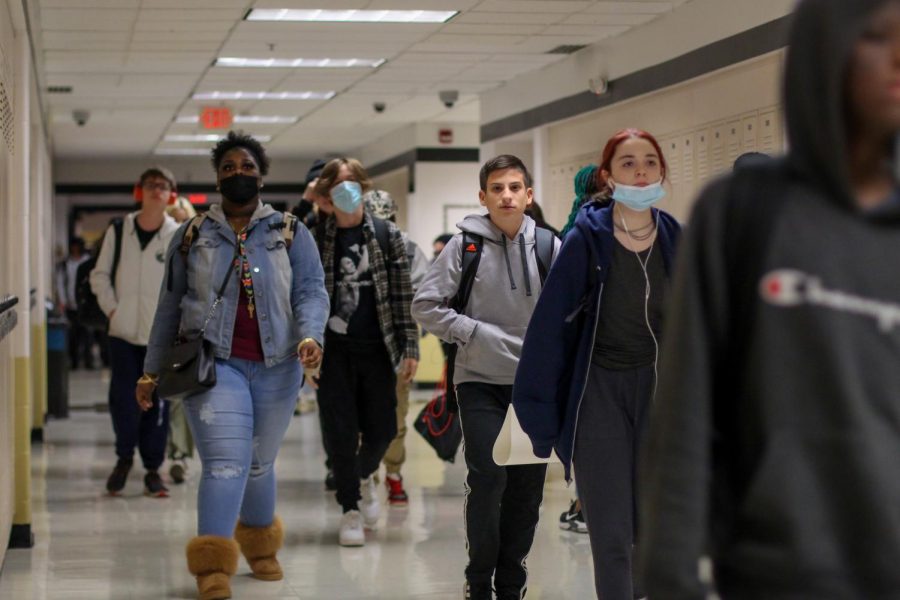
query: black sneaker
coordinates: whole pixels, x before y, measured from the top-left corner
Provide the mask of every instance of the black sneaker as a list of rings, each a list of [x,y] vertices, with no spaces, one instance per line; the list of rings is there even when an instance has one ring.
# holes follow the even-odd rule
[[[175,484],[180,484],[184,483],[187,467],[183,462],[173,462],[169,469],[169,474]]]
[[[121,491],[124,487],[129,473],[133,465],[133,461],[119,458],[106,483],[106,488],[109,495],[114,496],[120,495]]]
[[[152,497],[165,498],[169,496],[169,491],[164,485],[160,476],[157,471],[152,470],[147,472],[144,478],[145,489],[144,494]]]
[[[559,521],[559,526],[561,530],[572,531],[580,533],[587,533],[587,526],[581,510],[576,510],[577,501],[573,500],[569,509],[561,514]]]
[[[336,491],[337,489],[335,476],[333,470],[328,469],[324,482],[326,491]]]

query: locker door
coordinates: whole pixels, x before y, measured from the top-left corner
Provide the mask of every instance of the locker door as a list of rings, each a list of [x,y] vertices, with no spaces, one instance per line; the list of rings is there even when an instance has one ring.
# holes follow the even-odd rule
[[[749,152],[754,152],[758,150],[758,123],[759,119],[757,114],[743,116],[741,127],[742,135],[742,153]]]
[[[725,146],[727,126],[725,123],[714,124],[711,129],[709,150],[711,161],[711,176],[715,176],[722,173],[726,170],[726,163]]]
[[[725,128],[725,161],[724,170],[730,170],[735,160],[742,152],[742,121],[739,119],[728,122]]]

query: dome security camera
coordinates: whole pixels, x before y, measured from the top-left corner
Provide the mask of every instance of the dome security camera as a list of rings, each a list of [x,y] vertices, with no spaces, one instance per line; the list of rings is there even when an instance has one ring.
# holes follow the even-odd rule
[[[90,117],[90,112],[87,110],[77,109],[72,111],[72,117],[75,122],[79,127],[83,127],[88,121]]]
[[[386,103],[382,102],[374,102],[373,105],[373,110],[377,113],[382,113],[385,111],[386,107]]]
[[[439,92],[439,98],[446,108],[451,108],[454,106],[457,101],[459,97],[459,92],[456,90],[444,90]]]

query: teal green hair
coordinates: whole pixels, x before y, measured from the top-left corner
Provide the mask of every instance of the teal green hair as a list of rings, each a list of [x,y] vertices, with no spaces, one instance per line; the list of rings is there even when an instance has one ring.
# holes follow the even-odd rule
[[[593,164],[581,168],[574,177],[575,198],[566,224],[561,233],[563,237],[572,229],[577,215],[581,207],[587,202],[598,192],[597,175],[598,166]]]

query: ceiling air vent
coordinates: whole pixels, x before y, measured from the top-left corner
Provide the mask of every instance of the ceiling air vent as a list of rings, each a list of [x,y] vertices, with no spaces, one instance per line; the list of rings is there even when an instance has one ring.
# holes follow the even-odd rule
[[[0,131],[5,140],[10,153],[15,154],[15,127],[12,108],[2,77],[0,73]]]
[[[548,54],[556,54],[567,55],[572,54],[586,47],[586,45],[560,45],[546,52]]]
[[[47,86],[47,92],[51,94],[71,94],[73,91],[73,86],[68,86],[63,85],[61,86]]]

